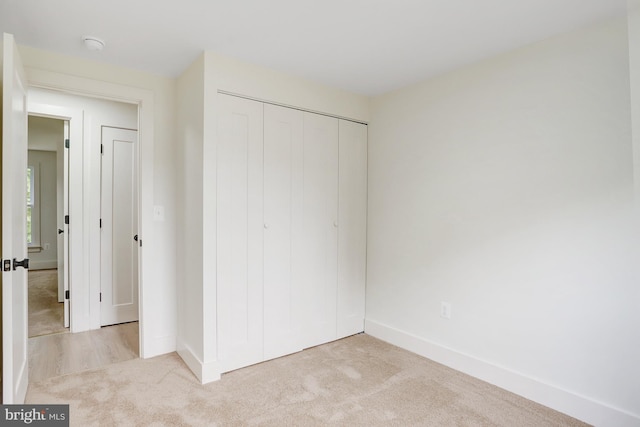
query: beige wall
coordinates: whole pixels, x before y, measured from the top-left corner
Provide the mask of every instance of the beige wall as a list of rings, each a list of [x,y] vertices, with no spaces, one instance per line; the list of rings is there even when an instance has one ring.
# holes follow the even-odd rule
[[[44,117],[30,116],[28,119],[28,148],[32,150],[57,151],[61,140],[63,139],[64,127],[63,121]]]
[[[640,236],[633,209],[634,189],[626,22],[620,20],[550,39],[373,99],[369,137],[369,193],[367,299],[367,331],[584,420],[601,425],[629,425],[640,422],[640,370],[636,369],[640,354],[640,314],[637,303],[640,299]],[[442,301],[452,304],[451,320],[439,316]]]

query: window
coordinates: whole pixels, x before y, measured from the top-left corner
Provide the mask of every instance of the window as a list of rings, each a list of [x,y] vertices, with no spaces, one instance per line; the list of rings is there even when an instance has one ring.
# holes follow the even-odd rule
[[[26,226],[27,236],[27,242],[29,246],[36,247],[40,246],[40,227],[38,201],[38,179],[37,168],[31,165],[27,167],[27,183],[26,194],[27,222]]]

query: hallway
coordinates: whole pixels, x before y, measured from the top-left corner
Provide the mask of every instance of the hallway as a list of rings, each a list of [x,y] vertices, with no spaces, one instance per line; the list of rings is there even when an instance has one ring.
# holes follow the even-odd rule
[[[106,327],[96,330],[73,334],[66,332],[56,334],[39,336],[29,339],[29,375],[30,383],[34,383],[45,379],[97,368],[139,357],[139,341],[138,322],[133,322]]]

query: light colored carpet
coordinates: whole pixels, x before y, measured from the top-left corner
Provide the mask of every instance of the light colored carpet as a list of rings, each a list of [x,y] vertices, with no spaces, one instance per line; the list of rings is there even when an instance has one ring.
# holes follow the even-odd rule
[[[59,303],[57,298],[58,286],[57,270],[33,270],[28,272],[28,323],[29,337],[33,337],[63,332],[67,330],[64,326],[64,308],[63,303]]]
[[[580,421],[366,335],[361,334],[278,359],[225,374],[220,381],[201,386],[175,353],[146,360],[138,359],[117,364],[101,369],[51,379],[30,385],[26,403],[70,403],[71,426],[321,426],[325,425],[350,426],[585,426]]]

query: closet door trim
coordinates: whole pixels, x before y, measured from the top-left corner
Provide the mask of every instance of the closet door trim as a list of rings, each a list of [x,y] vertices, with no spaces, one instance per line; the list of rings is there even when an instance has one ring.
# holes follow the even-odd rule
[[[287,108],[304,112],[316,114],[324,116],[343,120],[364,125],[368,125],[368,123],[363,121],[329,113],[319,111],[315,110],[307,109],[288,104],[280,103],[274,101],[266,100],[260,98],[254,97],[232,92],[222,90],[218,90],[217,93],[259,102],[275,106]]]

